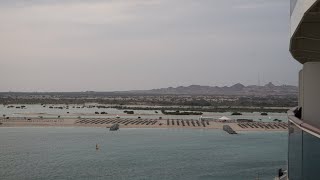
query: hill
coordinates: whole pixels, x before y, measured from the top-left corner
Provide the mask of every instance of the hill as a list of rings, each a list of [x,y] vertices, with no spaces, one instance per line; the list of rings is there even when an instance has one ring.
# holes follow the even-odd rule
[[[203,86],[199,85],[181,86],[175,88],[173,87],[156,89],[148,90],[128,91],[128,93],[143,94],[157,94],[164,95],[168,94],[173,95],[179,94],[194,95],[260,95],[298,95],[298,87],[290,85],[283,85],[277,86],[270,82],[263,86],[252,85],[246,86],[240,83],[235,84],[231,86],[225,86],[221,87],[217,86]]]

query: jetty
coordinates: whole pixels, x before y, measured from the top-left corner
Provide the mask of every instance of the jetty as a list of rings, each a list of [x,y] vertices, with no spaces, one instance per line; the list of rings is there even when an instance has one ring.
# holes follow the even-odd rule
[[[229,125],[223,125],[223,130],[230,134],[237,134],[237,132],[232,129]]]

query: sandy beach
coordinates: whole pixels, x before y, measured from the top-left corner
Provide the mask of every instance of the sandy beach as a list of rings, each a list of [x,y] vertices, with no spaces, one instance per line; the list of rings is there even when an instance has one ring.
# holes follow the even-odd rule
[[[48,118],[44,119],[38,118],[12,118],[6,119],[2,118],[0,121],[1,124],[0,127],[93,127],[108,128],[114,124],[119,124],[120,128],[183,128],[206,129],[222,129],[224,125],[229,125],[233,130],[238,131],[287,131],[287,123],[279,122],[248,122],[244,123],[230,122],[221,122],[209,121],[189,120],[173,119],[168,120],[142,119],[116,118],[69,118]]]

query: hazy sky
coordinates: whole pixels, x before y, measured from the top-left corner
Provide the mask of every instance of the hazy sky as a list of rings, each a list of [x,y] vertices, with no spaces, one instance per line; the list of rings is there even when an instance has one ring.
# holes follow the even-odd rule
[[[21,0],[0,0],[0,91],[79,91],[94,90],[99,91],[143,89],[196,84],[203,85],[231,85],[238,82],[245,84],[257,84],[259,75],[262,84],[271,81],[277,84],[297,84],[297,78],[300,65],[293,60],[288,50],[289,36],[289,0],[86,0],[35,0],[28,2]]]

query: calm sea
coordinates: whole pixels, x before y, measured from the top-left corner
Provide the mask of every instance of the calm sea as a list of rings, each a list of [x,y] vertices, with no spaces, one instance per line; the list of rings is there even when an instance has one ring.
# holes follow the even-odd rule
[[[258,175],[260,179],[272,179],[276,174],[278,168],[285,168],[287,152],[287,132],[248,132],[235,135],[231,135],[219,130],[165,129],[122,129],[117,132],[110,132],[103,128],[0,128],[0,179],[4,180],[8,179],[17,180],[22,179],[31,180],[42,179],[51,180],[56,179],[63,180],[76,179],[74,180],[91,179],[138,180],[142,179],[169,180],[219,179],[224,180],[254,180]],[[98,151],[94,148],[97,142],[100,147]]]

